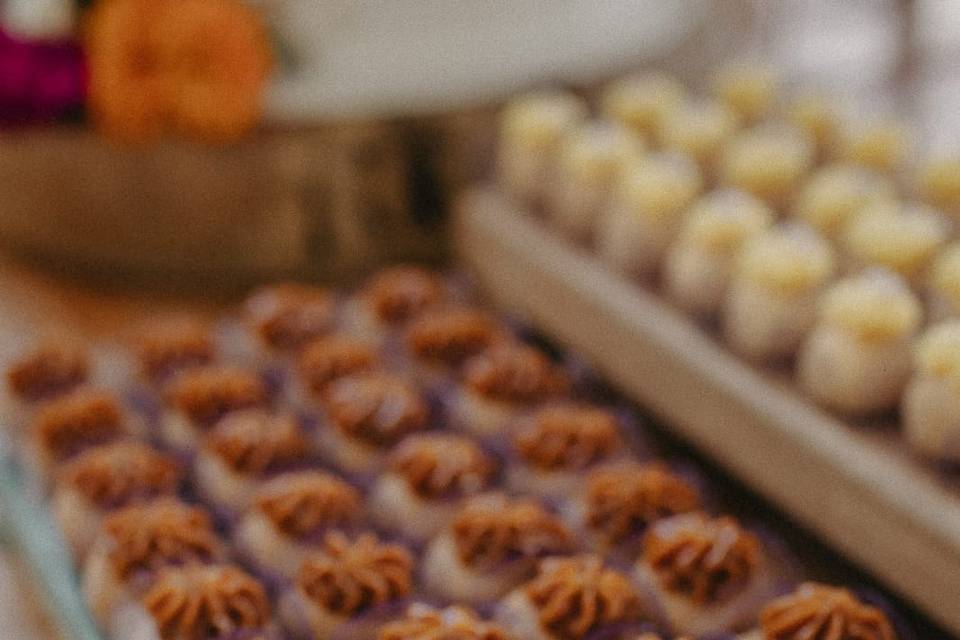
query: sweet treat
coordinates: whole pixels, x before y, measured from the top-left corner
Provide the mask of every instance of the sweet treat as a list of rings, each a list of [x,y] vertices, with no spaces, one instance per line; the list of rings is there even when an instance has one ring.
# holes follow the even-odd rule
[[[798,359],[798,377],[801,385],[818,403],[847,415],[862,416],[886,411],[896,407],[911,370],[911,344],[923,318],[921,305],[902,278],[886,270],[868,270],[859,275],[837,282],[826,291],[820,307],[819,320],[801,348]]]
[[[753,124],[765,118],[775,107],[778,96],[780,78],[778,72],[773,68],[758,62],[741,62],[726,66],[716,73],[712,86],[713,94],[731,108],[745,123]]]
[[[98,622],[104,626],[121,607],[138,601],[151,587],[165,568],[209,564],[221,560],[224,555],[224,548],[214,531],[211,517],[200,508],[186,505],[169,497],[146,504],[130,506],[115,512],[105,520],[89,556],[83,565],[82,588],[87,603]]]
[[[838,640],[895,640],[897,636],[887,616],[879,609],[861,602],[849,590],[810,582],[801,585],[791,594],[773,600],[761,612],[759,630],[740,636],[744,640],[796,640],[809,639]]]
[[[626,77],[610,83],[603,91],[601,97],[601,107],[605,117],[618,122],[634,131],[649,143],[655,143],[659,138],[660,128],[665,118],[682,104],[686,93],[685,89],[676,79],[666,75],[653,73],[647,75]]]
[[[561,521],[536,502],[524,499],[510,499],[499,492],[472,497],[455,516],[449,527],[432,540],[423,555],[423,584],[425,589],[436,596],[450,600],[478,604],[492,601],[530,577],[539,558],[569,551],[574,540]]]
[[[297,418],[288,414],[273,414],[261,408],[231,412],[219,421],[204,435],[193,465],[196,489],[206,502],[214,507],[217,512],[226,515],[235,515],[246,507],[253,493],[263,480],[304,462],[308,459],[309,446]]]
[[[915,179],[917,193],[922,201],[935,208],[949,213],[955,216],[960,214],[960,157],[946,157],[931,160],[925,163],[918,171]]]
[[[926,289],[927,297],[926,301],[929,320],[935,322],[960,317],[960,243],[952,243],[939,252],[932,261],[929,270]]]
[[[161,497],[174,495],[181,485],[183,474],[178,464],[171,458],[144,444],[130,441],[121,441],[91,448],[65,464],[58,471],[51,506],[56,520],[75,557],[85,557],[105,517],[113,511],[130,505],[149,502]]]
[[[499,342],[509,340],[509,334],[493,316],[481,310],[469,308],[454,308],[429,312],[412,322],[405,333],[405,347],[409,355],[416,379],[436,383],[454,374],[465,361]]]
[[[570,93],[556,91],[530,94],[509,103],[500,116],[500,132],[497,162],[499,180],[509,194],[524,202],[535,204],[541,201],[544,194],[544,187],[550,180],[561,141],[571,132],[575,130],[587,116],[587,108],[582,100]]]
[[[123,608],[108,626],[113,638],[148,638],[152,640],[233,640],[239,638],[264,639],[274,637],[270,605],[265,588],[255,579],[233,565],[188,565],[164,570],[138,603]]]
[[[848,256],[848,269],[854,271],[869,265],[881,266],[896,272],[912,282],[916,282],[925,276],[927,267],[939,249],[945,245],[949,237],[949,230],[945,220],[936,212],[923,206],[886,202],[875,204],[864,210],[848,227],[843,239],[843,244]]]
[[[326,534],[334,530],[353,531],[362,520],[362,506],[359,492],[340,478],[321,471],[302,471],[282,475],[268,481],[259,488],[250,501],[250,505],[234,530],[233,541],[239,553],[251,564],[267,575],[292,579],[304,557]]]
[[[257,289],[244,303],[245,319],[253,343],[261,361],[272,362],[297,354],[306,344],[329,333],[335,327],[336,315],[336,297],[326,288],[291,282],[285,282]]]
[[[324,458],[347,474],[370,474],[380,469],[390,448],[408,434],[425,430],[431,426],[429,406],[421,393],[405,379],[395,375],[383,373],[369,373],[342,378],[331,383],[323,400],[323,423],[315,435],[317,447]]]
[[[16,433],[25,429],[32,420],[37,407],[45,401],[64,394],[87,382],[90,376],[91,364],[85,350],[74,344],[64,341],[46,341],[14,361],[7,367],[5,392],[3,399],[3,417],[6,422],[5,427]]]
[[[649,527],[644,537],[644,549],[634,568],[634,577],[649,604],[662,613],[671,628],[677,632],[697,637],[722,631],[736,630],[754,618],[763,601],[770,595],[771,573],[758,539],[742,529],[734,519],[729,517],[711,518],[702,513],[689,513],[657,521]]]
[[[343,323],[344,329],[359,338],[374,344],[380,344],[391,330],[402,326],[428,309],[435,308],[448,300],[449,292],[440,276],[428,270],[414,266],[397,266],[382,270],[368,281],[357,295],[347,304]]]
[[[628,275],[648,276],[656,271],[664,254],[681,230],[685,214],[702,189],[703,181],[696,165],[687,157],[674,154],[652,154],[632,165],[624,171],[608,206],[601,215],[597,228],[596,247],[599,254],[610,266]]]
[[[863,122],[860,126],[846,129],[839,145],[839,155],[840,159],[869,168],[882,173],[893,173],[902,166],[909,151],[909,133],[901,123],[893,121],[876,120]]]
[[[511,461],[506,470],[506,485],[517,493],[556,499],[571,494],[582,481],[584,472],[595,466],[627,455],[625,444],[621,438],[618,421],[612,413],[603,409],[585,405],[561,404],[542,408],[510,429],[510,449]]]
[[[746,244],[739,255],[723,310],[723,331],[728,344],[735,351],[746,358],[758,361],[769,361],[792,356],[815,321],[819,294],[834,274],[835,268],[834,252],[828,243],[807,227],[796,225],[774,226]]]
[[[722,148],[738,129],[740,122],[736,112],[721,103],[713,101],[687,102],[673,110],[663,118],[659,131],[661,147],[664,151],[684,154],[694,159],[706,175],[712,175],[719,155]]]
[[[772,224],[773,214],[765,204],[744,192],[726,189],[707,194],[694,205],[687,216],[677,240],[669,247],[664,261],[663,284],[668,297],[683,310],[698,315],[710,315],[719,311],[727,292],[737,256],[743,245],[766,230]]]
[[[876,204],[895,201],[896,193],[894,186],[888,179],[863,167],[849,164],[833,164],[820,169],[809,178],[799,191],[793,210],[797,217],[827,237],[837,238],[861,212]]]
[[[159,435],[166,445],[182,451],[190,451],[195,448],[203,434],[219,420],[230,412],[250,408],[266,407],[269,401],[266,385],[256,374],[240,368],[211,366],[183,372],[166,385],[163,393],[165,406],[160,418]]]
[[[825,97],[814,94],[805,94],[797,97],[790,103],[786,112],[788,122],[799,129],[812,141],[816,148],[818,158],[823,159],[832,153],[835,149],[842,125],[839,115],[834,107]]]
[[[625,127],[605,121],[594,121],[586,123],[567,135],[561,145],[547,198],[548,210],[559,228],[575,238],[584,238],[592,236],[600,210],[604,207],[619,176],[627,165],[643,154],[643,146],[639,138]]]
[[[413,557],[403,546],[382,543],[372,534],[363,534],[353,540],[337,531],[326,536],[321,547],[302,562],[292,588],[281,596],[279,607],[280,616],[285,627],[294,637],[328,640],[336,636],[360,640],[376,640],[376,631],[383,621],[375,618],[363,619],[363,615],[402,601],[411,594],[413,587]]]
[[[538,575],[534,579],[513,591],[498,606],[496,620],[516,637],[534,640],[580,640],[627,628],[640,620],[642,613],[640,600],[629,578],[616,570],[605,567],[601,558],[593,555],[579,555],[574,557],[545,559],[540,564]]]
[[[588,472],[577,487],[561,505],[561,514],[570,527],[594,549],[605,554],[612,553],[620,557],[636,557],[642,536],[650,525],[661,519],[701,509],[700,495],[695,487],[660,463],[619,462],[600,466]]]
[[[814,159],[814,148],[810,140],[798,129],[787,126],[767,126],[745,131],[733,138],[725,148],[719,166],[721,181],[728,185],[750,193],[775,208],[782,209],[789,205],[791,196],[813,165]]]
[[[142,329],[134,342],[134,349],[141,377],[150,385],[160,385],[182,371],[192,368],[211,364],[216,356],[215,344],[209,328],[202,321],[189,317],[172,317],[158,320],[150,323]]]
[[[422,604],[414,604],[409,607],[404,617],[383,625],[378,632],[376,640],[512,640],[510,636],[499,626],[478,617],[475,612],[465,607],[453,606],[438,610]]]
[[[133,429],[117,398],[111,392],[85,387],[81,387],[69,393],[46,403],[39,409],[28,434],[28,447],[33,455],[30,462],[43,483],[51,481],[55,474],[57,467],[88,449],[131,436]]]
[[[495,470],[495,463],[475,442],[463,436],[441,433],[426,433],[407,436],[390,454],[387,469],[377,480],[368,499],[368,509],[371,520],[381,528],[398,533],[415,542],[425,541],[441,530],[452,518],[466,497],[476,494],[488,488]]]
[[[494,436],[517,413],[530,409],[549,400],[561,397],[569,391],[571,382],[567,373],[536,348],[520,344],[502,344],[493,347],[469,359],[463,366],[461,387],[454,391],[449,408],[450,416],[456,426],[482,437]]]
[[[919,452],[932,458],[960,461],[960,322],[950,321],[930,327],[917,344],[914,356],[914,371],[903,397],[901,409],[904,433],[909,443]]]
[[[294,405],[304,407],[316,406],[322,399],[331,383],[339,379],[354,375],[368,373],[378,370],[381,366],[381,358],[374,346],[364,341],[345,334],[335,334],[312,342],[305,346],[297,362],[297,376],[293,376],[287,383],[288,397]]]

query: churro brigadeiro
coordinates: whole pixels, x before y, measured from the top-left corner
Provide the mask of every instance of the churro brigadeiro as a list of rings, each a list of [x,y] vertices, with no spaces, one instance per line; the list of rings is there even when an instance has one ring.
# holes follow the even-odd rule
[[[448,301],[450,296],[447,283],[436,273],[420,267],[407,265],[387,268],[372,276],[347,304],[343,321],[343,330],[373,344],[379,344],[394,330],[400,328],[419,315]]]
[[[468,359],[498,343],[510,339],[507,330],[490,314],[482,310],[466,307],[458,307],[425,313],[410,324],[405,335],[405,346],[410,355],[413,375],[427,383],[438,384],[447,379]]]
[[[69,342],[52,340],[38,346],[11,364],[6,372],[7,389],[10,402],[22,405],[31,405],[43,400],[61,395],[86,382],[89,378],[91,366],[87,352],[81,347]],[[23,417],[14,413],[13,418]]]
[[[189,317],[173,317],[156,320],[148,324],[141,330],[134,343],[134,347],[141,374],[148,384],[161,384],[180,372],[194,367],[208,365],[213,362],[216,355],[216,347],[210,329],[200,320]]]
[[[324,288],[290,282],[276,284],[256,290],[245,302],[246,321],[264,360],[296,353],[310,342],[329,333],[334,328],[336,303],[333,293]]]
[[[496,624],[482,619],[473,610],[460,606],[453,606],[442,609],[437,609],[421,604],[415,604],[410,606],[404,616],[381,627],[376,640],[515,640]]]

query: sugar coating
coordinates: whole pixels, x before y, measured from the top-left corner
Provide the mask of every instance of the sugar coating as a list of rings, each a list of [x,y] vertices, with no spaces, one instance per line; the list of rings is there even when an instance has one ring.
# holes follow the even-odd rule
[[[915,349],[915,365],[919,371],[936,377],[953,380],[960,386],[960,321],[949,321],[929,328],[919,340]]]
[[[566,176],[582,181],[604,183],[616,175],[626,163],[641,156],[643,152],[643,142],[626,128],[614,123],[595,121],[586,123],[571,132],[561,144],[558,160],[561,172]]]
[[[875,342],[892,341],[914,333],[920,325],[922,318],[922,308],[920,303],[902,278],[892,272],[881,269],[870,269],[857,276],[837,282],[825,293],[820,310],[822,322],[848,330],[862,340]]]
[[[818,287],[829,279],[835,271],[835,257],[832,247],[820,236],[808,227],[796,224],[788,224],[772,228],[746,244],[740,256],[738,267],[739,275],[766,287],[786,293],[802,293]]]
[[[664,116],[660,132],[660,142],[665,149],[688,154],[702,164],[709,162],[715,157],[724,143],[738,129],[739,119],[733,110],[721,103],[712,101],[686,103]]]
[[[773,67],[756,62],[741,62],[722,69],[716,74],[713,84],[713,92],[716,97],[726,103],[742,118],[748,122],[754,122],[762,118],[770,112],[777,98],[779,75]]]
[[[937,251],[948,240],[948,228],[944,219],[933,210],[922,205],[900,204],[893,202],[881,202],[870,205],[850,224],[844,238],[844,244],[847,251],[853,258],[865,264],[885,266],[907,277],[914,277],[926,266]]]
[[[722,179],[731,185],[749,192],[762,199],[773,202],[780,202],[787,197],[811,166],[814,160],[813,147],[810,141],[801,131],[793,127],[779,126],[745,131],[731,140],[724,151],[720,169]]]
[[[699,247],[718,253],[729,253],[739,248],[745,241],[758,235],[772,224],[773,213],[764,203],[741,191],[729,189],[725,189],[710,193],[699,200],[693,207],[680,237],[680,242]]]
[[[703,182],[700,173],[695,164],[686,157],[674,154],[652,154],[628,166],[622,175],[617,191],[618,202],[633,211],[638,215],[658,220],[673,218],[685,212],[702,188]]]
[[[613,82],[604,89],[601,98],[601,108],[604,115],[651,139],[656,134],[664,117],[680,105],[686,93],[684,88],[675,78],[660,74],[627,77]]]
[[[920,168],[916,177],[916,185],[918,194],[923,201],[935,207],[955,212],[960,211],[960,157],[932,159]]]
[[[583,101],[571,94],[564,92],[542,92],[528,95],[518,99],[508,105],[501,116],[501,136],[506,143],[536,150],[544,150],[557,142],[561,136],[586,117],[587,109]]]
[[[835,164],[823,168],[811,176],[799,193],[795,207],[796,215],[815,228],[825,234],[832,235],[842,231],[851,220],[866,207],[874,203],[896,200],[896,193],[894,187],[888,180],[866,168],[849,164]]]
[[[841,146],[841,158],[883,172],[889,172],[901,165],[906,156],[909,146],[909,133],[903,125],[894,121],[873,121],[852,132],[846,137]]]

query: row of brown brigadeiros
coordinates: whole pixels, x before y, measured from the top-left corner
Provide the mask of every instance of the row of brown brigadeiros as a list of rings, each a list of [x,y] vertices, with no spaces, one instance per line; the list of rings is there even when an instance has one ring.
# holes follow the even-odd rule
[[[720,327],[726,346],[754,364],[794,367],[798,387],[821,406],[848,418],[871,419],[899,412],[905,438],[917,453],[937,461],[960,462],[960,238],[960,148],[911,168],[909,131],[898,121],[864,115],[864,105],[845,115],[850,106],[806,89],[782,91],[777,71],[761,63],[722,68],[715,76],[710,91],[699,95],[668,75],[653,73],[624,78],[607,86],[593,112],[584,100],[565,92],[538,93],[517,99],[502,113],[498,179],[504,191],[544,213],[551,225],[576,241],[587,242],[611,270],[659,288],[664,297],[692,317]]]
[[[636,447],[629,415],[588,402],[567,368],[521,339],[513,328],[474,303],[453,280],[419,268],[406,266],[384,269],[351,294],[298,284],[280,284],[255,291],[236,316],[212,325],[184,317],[148,321],[113,368],[107,388],[86,349],[62,341],[41,344],[8,367],[6,408],[31,486],[44,495],[74,555],[83,593],[93,616],[110,639],[205,640],[333,639],[374,640],[628,640],[717,636],[774,640],[890,640],[898,635],[885,613],[840,586],[791,583],[773,544],[728,516],[712,514],[696,481]]]

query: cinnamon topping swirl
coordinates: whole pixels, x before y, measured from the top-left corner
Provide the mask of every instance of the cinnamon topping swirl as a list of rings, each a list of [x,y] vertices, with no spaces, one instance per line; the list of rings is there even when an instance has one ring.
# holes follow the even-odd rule
[[[191,318],[173,318],[155,322],[146,328],[139,337],[135,346],[142,373],[148,380],[159,381],[172,374],[192,367],[206,365],[213,361],[215,353],[214,344],[207,327],[203,323]]]
[[[108,392],[87,388],[79,388],[65,396],[51,401],[42,408],[38,414],[34,426],[39,446],[54,462],[62,462],[86,449],[120,439],[129,433],[121,408],[116,398]]]
[[[476,443],[469,439],[455,435],[439,434],[416,434],[404,439],[392,453],[390,469],[403,477],[414,492],[427,499],[437,499],[477,493],[487,485],[494,470],[493,462]]]
[[[264,410],[252,409],[230,413],[217,423],[205,438],[204,446],[236,472],[254,476],[262,475],[272,470],[286,467],[303,459],[308,446],[295,417],[287,415],[274,415]]]
[[[133,442],[118,442],[94,448],[85,452],[65,465],[59,476],[58,485],[70,487],[81,494],[92,503],[103,509],[110,509],[174,494],[182,481],[182,471],[177,463],[169,457],[144,444]]]
[[[87,381],[90,365],[86,352],[78,347],[62,342],[51,342],[41,346],[37,349],[11,365],[7,372],[8,384],[14,395],[28,401],[35,401],[64,393]]]
[[[489,566],[521,558],[535,558],[563,552],[571,548],[572,540],[569,532],[559,520],[536,502],[528,500],[509,500],[500,494],[489,494],[471,499],[460,511],[452,523],[452,532],[457,551],[461,561],[470,566]]]
[[[211,566],[191,566],[165,571],[143,598],[143,605],[155,621],[161,640],[210,640],[230,637],[240,631],[256,631],[268,626],[271,613],[269,601],[264,587],[255,579],[238,568],[227,565]]]
[[[246,308],[249,321],[265,344],[271,348],[283,351],[296,351],[311,341],[329,332],[333,325],[335,309],[335,298],[327,289],[291,282],[265,287],[253,293],[247,301]]]
[[[481,395],[496,400],[515,403],[532,403],[561,395],[569,391],[570,381],[566,374],[537,349],[528,346],[512,344],[497,346],[467,360],[464,366],[464,378],[466,386]]]
[[[254,506],[281,531],[291,537],[302,539],[327,528],[352,527],[361,519],[361,502],[359,493],[352,486],[332,475],[317,471],[306,471],[280,476],[263,485],[254,498]]]
[[[539,411],[516,431],[513,438],[514,449],[525,462],[537,468],[548,470],[580,470],[610,457],[622,449],[616,417],[604,410],[585,406],[565,405],[545,408]]]
[[[886,615],[879,609],[860,602],[849,590],[813,583],[804,583],[793,593],[773,601],[761,612],[761,627],[764,640],[895,640],[896,635]]]
[[[667,590],[684,596],[699,604],[710,604],[724,601],[746,587],[759,568],[761,551],[759,542],[755,536],[743,530],[734,518],[724,517],[711,519],[701,512],[676,516],[656,523],[648,529],[644,539],[643,561],[650,567]]]
[[[197,507],[189,506],[171,498],[165,498],[148,504],[129,506],[112,514],[105,520],[103,530],[111,543],[108,559],[117,576],[124,580],[139,571],[154,571],[164,567],[185,565],[193,563],[209,563],[215,560],[220,551],[221,544],[213,529],[212,519],[207,512]]]
[[[263,382],[253,373],[240,369],[224,367],[209,367],[185,372],[173,380],[167,388],[165,396],[169,405],[181,411],[197,424],[208,428],[229,412],[242,409],[265,406],[267,402],[267,390]]]
[[[330,385],[325,401],[328,416],[332,425],[346,435],[376,446],[390,446],[407,434],[426,429],[428,425],[429,411],[425,401],[415,388],[401,378],[384,374],[364,374],[338,380]]]
[[[383,544],[372,534],[364,534],[352,541],[340,532],[332,532],[326,536],[323,546],[319,552],[304,561],[297,578],[297,586],[309,600],[336,614],[350,616],[409,594],[412,588],[413,559],[407,550],[397,545]]]
[[[408,347],[414,355],[422,360],[455,366],[459,365],[468,358],[481,352],[503,337],[498,323],[489,315],[479,310],[467,309],[454,309],[442,311],[429,312],[414,320],[407,331],[406,339]]]
[[[428,308],[441,302],[444,296],[443,282],[438,275],[422,268],[410,266],[399,266],[383,270],[374,277],[365,288],[362,295],[379,320],[388,324],[396,324],[407,321]]]
[[[631,464],[613,465],[596,469],[588,475],[586,483],[587,524],[593,529],[602,532],[605,538],[611,541],[618,541],[645,530],[648,525],[663,518],[700,509],[700,501],[697,491],[687,482],[669,471],[665,465],[654,463],[646,465]]]
[[[582,555],[566,558],[552,558],[542,561],[538,576],[524,587],[526,595],[537,610],[541,626],[560,640],[578,640],[606,626],[630,622],[636,619],[639,613],[639,599],[628,578],[616,571],[604,567],[601,557],[590,555]]]
[[[509,640],[509,636],[498,626],[480,619],[474,612],[464,607],[454,606],[439,610],[422,605],[415,605],[410,607],[405,617],[384,626],[379,630],[378,640]]]
[[[379,358],[375,350],[365,342],[345,336],[331,336],[313,342],[306,346],[299,360],[299,372],[307,388],[318,396],[324,393],[331,382],[349,376],[371,372],[379,367]]]

